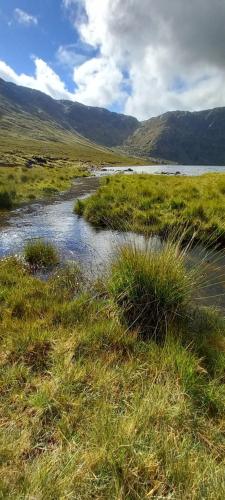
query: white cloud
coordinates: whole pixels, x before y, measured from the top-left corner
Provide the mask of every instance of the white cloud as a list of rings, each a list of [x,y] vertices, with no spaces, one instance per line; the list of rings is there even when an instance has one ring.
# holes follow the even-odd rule
[[[112,59],[100,57],[102,58],[92,58],[81,65],[74,70],[74,80],[77,86],[76,97],[77,100],[85,104],[96,106],[107,106],[118,101],[122,101],[125,97],[121,89],[121,85],[123,81],[123,76],[120,70]]]
[[[63,7],[67,9],[75,28],[79,32],[81,45],[88,47],[93,50],[81,52],[74,46],[60,46],[57,53],[57,61],[72,70],[75,92],[69,92],[60,77],[42,59],[35,59],[35,75],[31,77],[27,75],[18,75],[4,63],[0,62],[0,75],[18,83],[41,90],[57,98],[66,98],[80,101],[85,104],[109,107],[118,102],[126,113],[135,115],[142,120],[166,111],[178,109],[198,110],[225,105],[225,2],[221,0],[124,0],[62,0]]]
[[[224,77],[225,69],[225,3],[220,0],[169,0],[93,0],[63,0],[69,9],[70,3],[82,5],[85,10],[86,16],[74,20],[75,26],[80,32],[82,39],[93,47],[98,48],[100,53],[98,60],[102,58],[102,65],[106,67],[110,64],[114,67],[113,78],[117,70],[129,75],[129,82],[131,89],[125,103],[125,111],[144,119],[170,109],[200,109],[216,106],[225,105]],[[90,84],[90,79],[83,77],[81,98],[85,97],[86,102],[92,99]],[[93,94],[95,98],[103,85],[102,79],[95,79]],[[111,78],[109,74],[109,80],[105,81],[106,91],[111,88]],[[79,73],[86,73],[82,68]],[[183,86],[178,83],[183,81]]]
[[[9,66],[4,61],[0,61],[0,77],[7,81],[10,81],[14,83],[41,91],[57,99],[63,99],[76,100],[85,104],[96,106],[108,106],[113,102],[122,101],[124,95],[120,89],[120,85],[122,81],[122,75],[116,66],[108,59],[99,58],[92,59],[83,63],[74,70],[74,82],[76,82],[76,88],[73,93],[68,91],[64,83],[57,74],[50,68],[48,64],[41,59],[35,57],[34,61],[35,67],[35,76],[30,76],[23,74],[18,74]],[[110,81],[110,85],[106,83]]]
[[[17,84],[41,91],[57,99],[73,99],[74,97],[65,87],[65,85],[54,71],[41,59],[35,57],[34,61],[35,65],[35,76],[29,76],[25,74],[18,74],[9,66],[3,61],[0,61],[0,77],[7,81],[10,81]]]
[[[27,13],[19,8],[16,8],[14,11],[14,19],[20,24],[27,26],[33,25],[37,25],[38,23],[38,19],[37,17]]]

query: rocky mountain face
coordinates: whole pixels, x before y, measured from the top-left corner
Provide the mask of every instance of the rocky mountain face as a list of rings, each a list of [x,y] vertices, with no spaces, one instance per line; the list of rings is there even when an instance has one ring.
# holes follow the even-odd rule
[[[218,108],[199,112],[169,112],[158,117],[142,122],[141,126],[125,142],[125,149],[131,153],[143,156],[149,156],[162,159],[181,164],[200,165],[225,165],[225,108]]]

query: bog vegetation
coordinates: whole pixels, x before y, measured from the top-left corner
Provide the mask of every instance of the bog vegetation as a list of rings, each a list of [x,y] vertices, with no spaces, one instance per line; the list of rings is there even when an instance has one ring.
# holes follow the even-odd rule
[[[37,239],[35,240],[27,242],[24,249],[24,257],[27,263],[32,267],[38,269],[43,268],[47,269],[59,263],[59,256],[57,251],[54,246],[50,242],[44,241],[41,239]]]
[[[0,167],[0,210],[9,210],[15,205],[25,201],[29,201],[49,197],[70,188],[73,182],[74,178],[88,175],[87,167],[78,162],[71,164],[69,162],[61,160],[62,161],[49,161],[45,166],[36,165],[31,168],[26,167],[25,165],[20,167]]]
[[[88,283],[77,266],[58,267],[48,281],[41,281],[31,274],[26,263],[15,258],[0,260],[1,423],[1,498],[90,499],[141,499],[150,498],[199,499],[225,498],[224,432],[225,414],[224,374],[225,370],[225,322],[216,311],[196,305],[195,297],[202,282],[202,271],[186,269],[184,252],[179,250],[179,246],[168,243],[161,254],[129,247],[122,249],[107,276],[95,283]]]
[[[3,115],[7,123],[6,128],[2,125],[0,132],[0,210],[9,209],[14,205],[21,202],[50,196],[70,188],[74,178],[89,174],[91,168],[107,164],[124,165],[137,165],[144,162],[139,158],[131,157],[114,150],[98,145],[81,137],[56,128],[47,122],[41,122],[33,117],[32,123],[27,124],[24,117],[19,120],[17,115],[10,118]],[[26,138],[24,134],[24,128],[26,132]]]
[[[93,224],[103,227],[108,226],[121,229],[129,229],[147,234],[156,233],[167,235],[173,231],[185,229],[187,236],[192,237],[195,232],[197,238],[204,241],[217,240],[224,244],[225,240],[225,174],[207,174],[197,177],[185,177],[146,175],[134,175],[130,176],[118,175],[102,180],[102,186],[94,195],[86,200],[80,200],[74,208],[79,214],[83,214]]]

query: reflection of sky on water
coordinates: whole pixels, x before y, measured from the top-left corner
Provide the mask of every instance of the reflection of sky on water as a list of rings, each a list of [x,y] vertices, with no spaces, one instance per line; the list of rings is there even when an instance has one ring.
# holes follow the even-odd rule
[[[184,175],[197,176],[206,173],[221,172],[225,172],[225,166],[199,166],[177,165],[153,165],[149,166],[145,165],[143,166],[121,167],[109,167],[100,172],[101,177],[110,173],[118,173],[125,170],[127,174],[137,173],[150,174],[158,174],[162,173],[173,174],[179,172]],[[130,168],[132,172],[127,172],[128,168]]]
[[[8,220],[8,225],[4,225],[0,230],[0,258],[9,255],[22,253],[24,245],[27,240],[40,237],[52,242],[59,250],[62,260],[77,260],[87,273],[101,273],[104,269],[120,245],[131,242],[141,247],[146,246],[146,241],[143,236],[130,233],[121,233],[117,231],[105,230],[96,230],[82,218],[73,213],[75,194],[72,200],[62,200],[43,205],[37,203],[13,211]],[[225,311],[225,252],[208,251],[203,247],[197,246],[189,255],[193,264],[196,265],[205,260],[204,273],[207,281],[200,294],[201,298],[200,302],[204,302],[208,305],[216,305]],[[150,241],[151,248],[159,249],[161,244],[157,237],[153,237]],[[90,192],[88,181],[84,186]]]
[[[73,213],[74,200],[60,201],[44,206],[36,204],[32,207],[32,211],[26,208],[14,211],[9,220],[9,225],[2,228],[0,235],[0,257],[12,254],[21,253],[26,241],[31,239],[40,237],[49,241],[56,245],[60,252],[62,259],[69,260],[77,260],[87,269],[98,268],[99,270],[106,265],[115,252],[118,247],[126,242],[133,241],[138,245],[144,246],[145,240],[143,236],[130,233],[125,234],[110,230],[96,230],[82,218]],[[157,245],[158,239],[153,237],[152,244]]]

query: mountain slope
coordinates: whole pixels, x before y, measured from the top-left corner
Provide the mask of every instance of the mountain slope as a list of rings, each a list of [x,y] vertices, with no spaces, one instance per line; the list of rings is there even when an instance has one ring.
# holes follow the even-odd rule
[[[72,158],[78,158],[82,160],[95,161],[98,156],[103,162],[118,162],[122,155],[126,153],[146,158],[161,160],[183,164],[225,165],[225,108],[219,108],[198,112],[169,112],[141,123],[135,118],[120,114],[111,112],[105,109],[87,106],[76,102],[62,100],[58,101],[38,91],[19,86],[0,80],[0,145],[10,151],[18,149],[18,142],[21,150],[40,147],[44,152],[66,154],[70,151]],[[122,158],[122,163],[128,164],[128,159]],[[118,147],[117,152],[106,149]]]
[[[86,106],[76,102],[66,101],[58,101],[38,91],[18,86],[14,84],[6,82],[0,79],[0,119],[10,112],[27,113],[36,119],[43,121],[52,122],[57,127],[61,129],[85,136],[88,139],[104,146],[110,147],[122,144],[139,126],[139,121],[135,118],[111,112],[105,109]]]
[[[169,112],[156,118],[153,118],[142,123],[140,127],[124,142],[124,149],[130,153],[158,158],[162,158],[169,161],[185,164],[225,165],[225,108],[218,108],[199,112]]]
[[[108,138],[112,134],[112,142],[115,142],[116,133],[114,129],[117,129],[117,139],[119,140],[119,126],[116,121],[123,123],[125,117],[115,117],[116,113],[111,113],[106,110],[93,110],[93,116],[89,107],[86,111],[86,120],[83,113],[78,114],[77,109],[87,108],[77,103],[57,101],[42,93],[34,90],[7,83],[0,79],[0,166],[22,166],[33,155],[49,156],[56,159],[64,158],[73,161],[78,160],[95,164],[103,163],[128,164],[137,164],[138,160],[126,156],[122,153],[109,149],[104,145],[93,142],[88,136],[101,136],[104,132]],[[109,116],[109,124],[107,129],[105,122],[100,120],[100,115]],[[80,130],[86,127],[86,137],[80,134]],[[110,121],[112,115],[113,126]],[[128,125],[127,136],[130,129]],[[122,133],[123,139],[126,134]],[[77,118],[74,117],[75,110]]]

